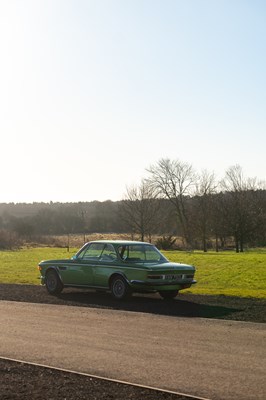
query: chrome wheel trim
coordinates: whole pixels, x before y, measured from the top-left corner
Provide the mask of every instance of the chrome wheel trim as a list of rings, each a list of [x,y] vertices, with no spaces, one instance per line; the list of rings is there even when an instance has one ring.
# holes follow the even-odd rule
[[[57,278],[54,272],[50,271],[50,273],[49,271],[46,277],[46,285],[49,290],[54,291],[56,289],[57,283]]]
[[[112,288],[113,295],[117,298],[122,298],[124,295],[126,291],[126,286],[124,280],[121,278],[116,278],[113,283]]]

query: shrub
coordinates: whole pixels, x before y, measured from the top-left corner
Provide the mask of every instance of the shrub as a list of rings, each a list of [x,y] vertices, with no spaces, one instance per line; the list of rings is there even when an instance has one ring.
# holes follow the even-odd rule
[[[173,249],[173,247],[176,241],[176,238],[172,238],[174,237],[171,235],[167,236],[164,236],[156,241],[156,247],[159,249],[165,250],[169,250]]]
[[[1,230],[0,231],[0,250],[10,250],[19,248],[21,246],[22,242],[19,238],[17,234],[13,232],[3,229]]]

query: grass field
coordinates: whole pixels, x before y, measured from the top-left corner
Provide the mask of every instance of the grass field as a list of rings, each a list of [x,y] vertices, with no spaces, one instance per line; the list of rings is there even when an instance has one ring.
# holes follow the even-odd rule
[[[245,297],[266,298],[266,251],[253,251],[244,253],[226,252],[221,253],[211,252],[206,253],[198,252],[188,253],[184,252],[169,251],[164,253],[170,261],[192,264],[197,268],[196,279],[198,283],[187,291],[197,294],[211,294],[215,295],[219,294],[223,295]]]
[[[198,252],[189,253],[177,251],[168,251],[164,253],[170,261],[185,263],[194,265],[197,269],[196,276],[198,283],[187,291],[197,294],[218,294],[232,296],[262,298],[266,298],[266,250],[252,251],[244,253],[223,252],[219,253],[211,252],[206,253]],[[16,251],[0,251],[0,283],[39,284],[39,272],[37,268],[39,261],[46,259],[68,258],[75,253],[77,249],[70,249],[69,254],[66,249],[58,248],[32,248]]]

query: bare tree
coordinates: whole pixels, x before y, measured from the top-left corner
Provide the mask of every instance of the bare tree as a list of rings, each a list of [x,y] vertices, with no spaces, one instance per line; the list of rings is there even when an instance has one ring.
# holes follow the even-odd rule
[[[195,214],[194,223],[202,241],[203,251],[207,253],[207,241],[208,237],[211,233],[210,228],[211,218],[211,214],[213,202],[213,195],[216,191],[217,185],[214,173],[210,173],[205,170],[203,170],[196,183],[195,197],[194,200]]]
[[[228,209],[228,225],[231,229],[231,233],[234,237],[235,242],[236,252],[244,252],[244,245],[248,240],[252,230],[254,229],[254,216],[256,212],[252,194],[257,188],[256,178],[245,178],[242,169],[239,165],[228,167],[224,178],[221,183],[222,188],[228,193],[225,194],[227,199],[226,206]]]
[[[158,195],[169,200],[174,207],[176,214],[182,230],[184,239],[190,247],[192,244],[192,235],[191,233],[187,197],[190,197],[195,186],[196,175],[191,165],[177,160],[161,159],[156,164],[151,166],[148,170],[150,176],[148,180],[150,184],[154,189]]]
[[[133,186],[127,189],[126,194],[124,199],[121,203],[121,211],[123,218],[133,233],[140,234],[141,240],[144,241],[146,235],[148,235],[151,241],[151,235],[158,227],[158,221],[157,214],[159,210],[160,203],[158,199],[156,199],[156,194],[154,189],[147,181],[143,180],[139,186]]]

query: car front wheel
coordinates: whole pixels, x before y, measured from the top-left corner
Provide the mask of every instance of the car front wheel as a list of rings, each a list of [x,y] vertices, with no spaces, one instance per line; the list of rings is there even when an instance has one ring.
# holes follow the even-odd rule
[[[118,300],[122,300],[126,298],[130,295],[130,289],[127,283],[123,277],[119,276],[116,276],[112,279],[111,284],[111,292],[113,297]]]
[[[56,272],[52,270],[50,270],[46,273],[45,282],[46,288],[49,293],[52,294],[56,294],[60,293],[63,289],[63,286]]]
[[[160,291],[159,293],[163,299],[172,299],[176,297],[178,293],[178,290],[171,290],[167,291]]]

